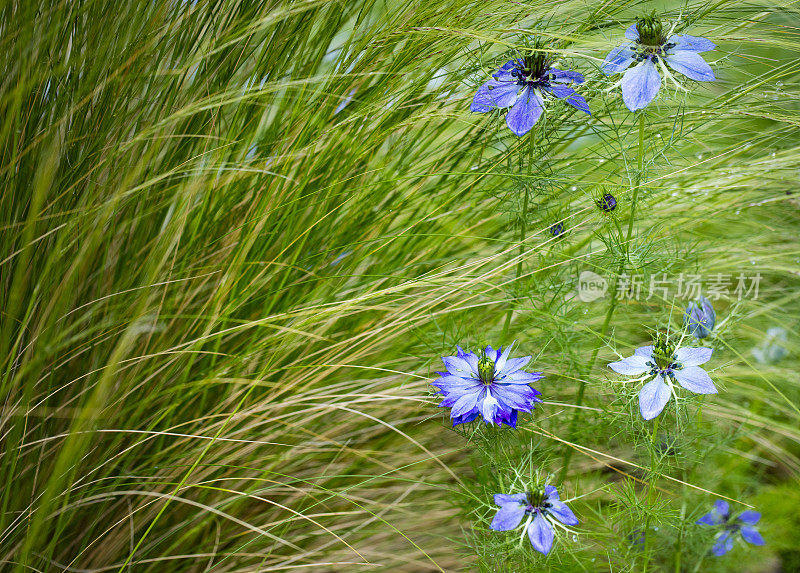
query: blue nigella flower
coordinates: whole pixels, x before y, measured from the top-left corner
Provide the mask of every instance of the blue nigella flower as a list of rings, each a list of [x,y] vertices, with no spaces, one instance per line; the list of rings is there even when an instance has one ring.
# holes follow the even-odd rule
[[[537,397],[541,393],[528,385],[543,378],[543,373],[522,371],[522,369],[530,360],[531,356],[509,359],[511,345],[504,351],[487,346],[479,356],[472,352],[464,352],[459,346],[457,356],[442,357],[447,372],[439,373],[441,377],[431,383],[445,396],[439,407],[450,407],[453,426],[474,421],[480,414],[486,423],[516,427],[518,412],[530,412],[541,399]]]
[[[674,386],[676,382],[689,391],[701,394],[716,394],[717,390],[707,372],[698,366],[710,360],[712,352],[711,348],[676,348],[670,341],[668,336],[659,333],[653,346],[645,346],[637,349],[633,355],[622,360],[608,364],[611,369],[620,374],[627,375],[643,375],[642,380],[650,380],[642,388],[639,394],[640,412],[645,420],[651,420],[661,413],[674,392]]]
[[[786,357],[789,353],[787,348],[788,342],[788,338],[786,330],[781,327],[771,327],[766,332],[766,337],[759,346],[752,349],[751,352],[758,362],[765,364],[775,363]]]
[[[532,129],[544,110],[546,95],[550,95],[563,100],[574,107],[591,115],[588,105],[583,97],[576,94],[575,90],[565,84],[571,83],[580,84],[584,82],[584,76],[578,72],[561,70],[553,67],[545,54],[539,52],[509,61],[496,72],[491,79],[479,88],[470,107],[471,112],[485,113],[497,108],[511,108],[506,117],[507,126],[518,136],[522,136]]]
[[[747,509],[735,518],[731,519],[729,504],[722,500],[717,500],[714,505],[714,509],[699,519],[696,523],[717,527],[721,530],[717,534],[715,543],[712,549],[714,555],[721,556],[732,550],[735,537],[740,536],[745,541],[753,545],[761,546],[765,544],[764,539],[754,526],[760,521],[761,513]]]
[[[700,296],[697,301],[691,301],[688,306],[684,314],[684,324],[690,333],[696,338],[701,339],[707,337],[712,331],[715,325],[716,315],[710,300],[704,296]]]
[[[572,511],[560,498],[556,488],[550,484],[536,491],[513,494],[494,494],[494,503],[500,507],[490,525],[491,529],[498,531],[509,531],[517,528],[524,517],[528,516],[523,528],[522,537],[527,532],[528,537],[534,549],[546,555],[552,548],[554,537],[553,521],[557,521],[565,525],[571,526],[578,525],[579,522]]]
[[[666,66],[696,81],[712,81],[716,79],[710,65],[698,54],[715,49],[716,45],[706,38],[687,35],[664,34],[660,20],[654,14],[640,18],[626,30],[625,37],[631,41],[615,48],[606,57],[600,68],[608,75],[625,72],[621,82],[624,103],[632,111],[646,107],[658,94],[661,84],[661,76],[658,69],[679,88],[680,85]]]

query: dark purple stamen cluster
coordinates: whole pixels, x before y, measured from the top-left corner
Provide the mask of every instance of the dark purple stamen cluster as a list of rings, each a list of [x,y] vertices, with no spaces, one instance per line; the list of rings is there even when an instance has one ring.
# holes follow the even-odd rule
[[[648,59],[650,59],[655,63],[659,62],[659,58],[664,58],[668,50],[669,50],[677,45],[673,42],[668,42],[662,45],[653,46],[645,45],[638,41],[637,42],[638,45],[634,48],[633,60],[638,63]]]
[[[511,73],[516,80],[517,85],[535,88],[544,88],[550,86],[550,81],[556,77],[552,74],[546,73],[550,66],[548,61],[540,55],[528,56],[518,61]]]
[[[526,492],[527,504],[525,511],[526,514],[530,514],[546,510],[552,506],[544,489],[533,492],[530,491]]]
[[[674,378],[673,370],[680,370],[682,367],[681,363],[676,361],[670,362],[667,366],[663,368],[659,366],[654,362],[648,361],[646,364],[650,369],[649,375],[653,375],[660,374],[663,376],[669,376],[672,378]]]

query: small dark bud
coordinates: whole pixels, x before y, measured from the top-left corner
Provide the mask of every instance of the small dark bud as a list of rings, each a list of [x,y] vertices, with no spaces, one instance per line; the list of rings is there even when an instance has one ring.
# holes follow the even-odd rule
[[[549,229],[550,234],[554,237],[560,237],[564,232],[564,226],[562,222],[559,222],[552,225]]]
[[[613,212],[617,205],[617,200],[613,195],[609,193],[605,193],[601,198],[596,201],[599,208],[603,211],[607,213]]]

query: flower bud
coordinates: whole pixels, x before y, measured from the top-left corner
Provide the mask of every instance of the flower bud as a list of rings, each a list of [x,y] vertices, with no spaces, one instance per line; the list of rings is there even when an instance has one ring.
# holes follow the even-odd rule
[[[684,314],[684,325],[691,334],[696,338],[701,339],[707,337],[712,331],[715,325],[716,314],[709,299],[701,295],[696,301],[691,301],[688,306]]]
[[[596,203],[601,210],[607,213],[613,212],[617,205],[617,200],[612,194],[608,193],[604,193],[601,198],[596,201]]]
[[[554,237],[560,237],[564,232],[564,226],[562,222],[559,222],[552,225],[549,229],[550,234]]]

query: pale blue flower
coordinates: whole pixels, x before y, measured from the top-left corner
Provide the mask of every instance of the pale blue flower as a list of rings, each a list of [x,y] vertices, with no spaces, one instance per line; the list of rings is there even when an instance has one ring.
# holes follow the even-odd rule
[[[735,518],[731,517],[729,505],[725,500],[717,500],[712,511],[699,518],[696,523],[719,528],[712,551],[715,556],[722,556],[733,549],[734,540],[738,537],[753,545],[762,546],[766,543],[755,527],[762,515],[758,512],[749,510],[744,511]]]
[[[523,527],[523,535],[527,534],[534,549],[546,555],[551,550],[555,535],[553,524],[556,521],[569,526],[578,525],[579,521],[569,507],[561,501],[556,488],[550,484],[536,491],[513,494],[494,494],[494,503],[500,507],[490,525],[491,529],[498,531],[507,531],[516,529],[525,517],[527,518]]]
[[[624,103],[632,111],[644,108],[656,97],[661,87],[662,80],[659,70],[678,87],[678,83],[667,67],[691,79],[699,81],[715,81],[715,74],[709,65],[699,54],[716,48],[715,44],[706,38],[687,35],[674,35],[662,33],[662,27],[658,18],[653,15],[639,19],[626,30],[625,37],[631,41],[617,47],[606,56],[601,68],[608,76],[624,72],[621,82]]]
[[[758,362],[765,364],[775,363],[786,357],[789,353],[787,349],[788,343],[788,338],[787,331],[781,327],[771,327],[766,332],[766,337],[759,346],[752,349],[751,352]]]
[[[676,348],[670,345],[667,337],[659,336],[653,346],[645,346],[637,349],[634,355],[607,365],[618,374],[640,376],[645,380],[649,380],[641,389],[639,395],[640,412],[645,420],[651,420],[660,414],[674,393],[675,383],[692,392],[700,394],[716,394],[717,390],[707,372],[699,366],[709,360],[712,354],[712,349],[703,347],[695,348],[688,347]]]

